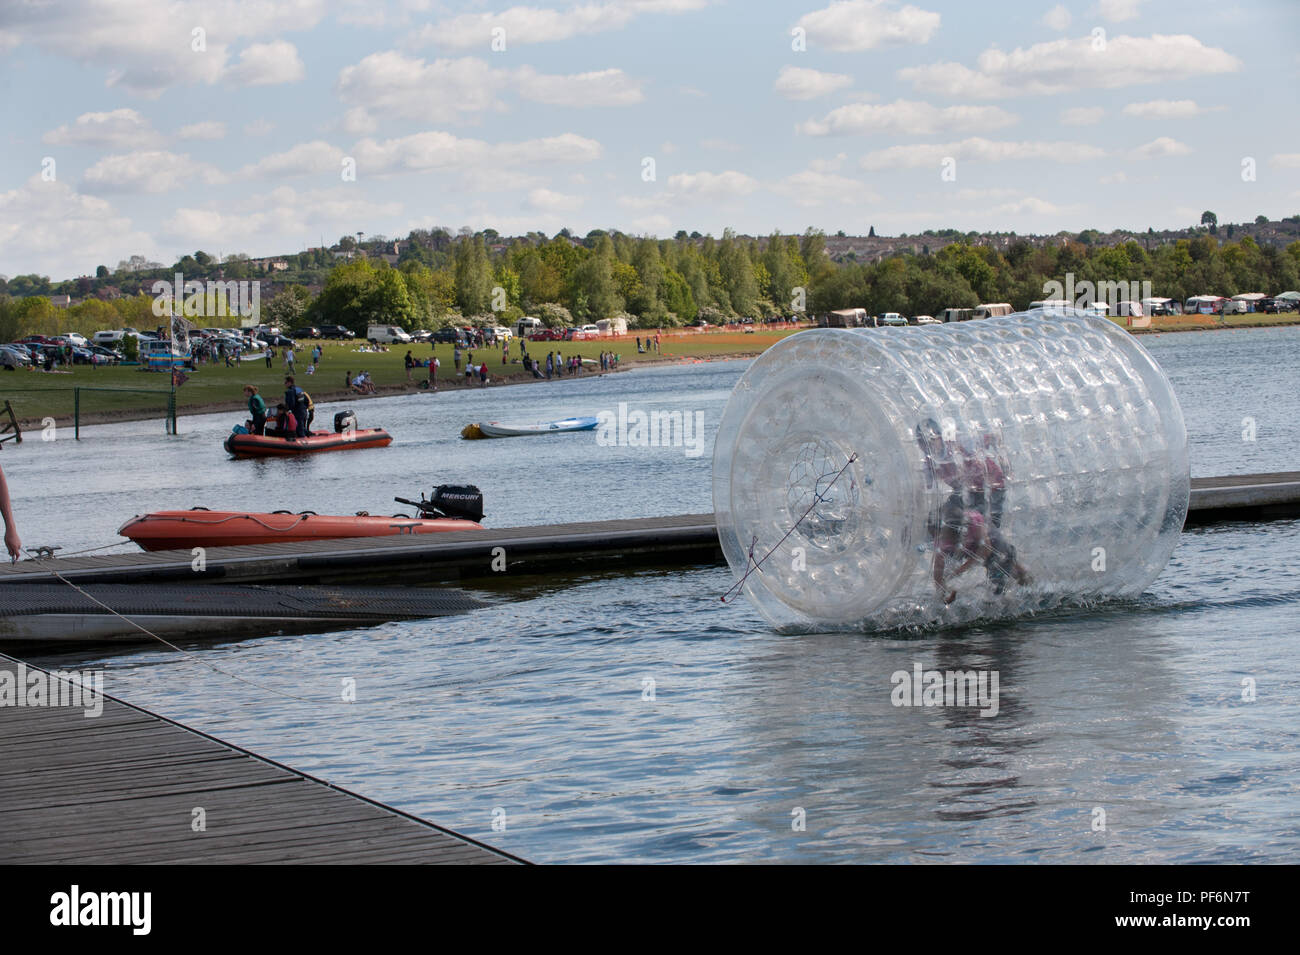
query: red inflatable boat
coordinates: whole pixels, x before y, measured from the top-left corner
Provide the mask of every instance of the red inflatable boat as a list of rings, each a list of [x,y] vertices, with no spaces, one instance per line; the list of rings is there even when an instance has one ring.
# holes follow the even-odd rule
[[[308,437],[292,439],[244,434],[231,434],[224,440],[224,449],[236,458],[245,458],[307,454],[319,452],[381,447],[389,445],[393,438],[382,427],[338,432],[313,432]]]
[[[346,538],[407,535],[484,529],[476,521],[444,517],[372,516],[364,513],[351,516],[339,516],[284,512],[266,513],[215,511],[198,508],[186,511],[161,511],[131,518],[118,531],[148,551]]]

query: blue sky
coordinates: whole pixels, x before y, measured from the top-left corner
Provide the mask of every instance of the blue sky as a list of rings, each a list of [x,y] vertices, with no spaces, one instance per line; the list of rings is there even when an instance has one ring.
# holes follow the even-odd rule
[[[1300,2],[1279,0],[1234,3],[1122,0],[968,2],[661,0],[501,3],[128,0],[9,1],[0,7],[0,274],[42,273],[61,280],[138,254],[169,263],[186,251],[274,255],[360,231],[399,237],[415,227],[493,227],[504,233],[602,227],[670,237],[676,230],[801,231],[807,227],[888,234],[946,227],[1027,232],[1185,226],[1211,208],[1224,221],[1300,213],[1300,134],[1295,123],[1300,74]]]

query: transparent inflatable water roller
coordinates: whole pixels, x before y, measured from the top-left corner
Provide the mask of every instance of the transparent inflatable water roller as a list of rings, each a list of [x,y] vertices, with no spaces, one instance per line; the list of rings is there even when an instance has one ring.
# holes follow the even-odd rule
[[[732,391],[714,446],[713,497],[721,543],[738,585],[766,619],[778,627],[871,630],[947,625],[1140,595],[1161,572],[1178,541],[1187,511],[1190,485],[1187,440],[1182,412],[1166,375],[1134,337],[1110,321],[1072,310],[1037,310],[988,319],[921,327],[807,330],[786,338],[757,358]]]

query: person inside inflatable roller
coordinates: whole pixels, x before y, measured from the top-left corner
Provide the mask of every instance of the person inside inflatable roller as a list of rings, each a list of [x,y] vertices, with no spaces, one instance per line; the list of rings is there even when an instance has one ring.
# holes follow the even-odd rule
[[[956,599],[957,591],[948,584],[977,563],[982,563],[995,594],[1002,595],[1010,578],[1023,586],[1033,580],[1016,558],[1016,549],[1000,531],[1006,492],[1006,471],[998,460],[996,437],[988,434],[983,436],[981,449],[974,452],[954,439],[946,440],[938,423],[931,417],[915,427],[916,438],[923,454],[927,489],[940,482],[948,486],[951,493],[929,518],[928,529],[934,545],[933,578],[936,588],[947,605]],[[957,566],[949,572],[950,563]]]

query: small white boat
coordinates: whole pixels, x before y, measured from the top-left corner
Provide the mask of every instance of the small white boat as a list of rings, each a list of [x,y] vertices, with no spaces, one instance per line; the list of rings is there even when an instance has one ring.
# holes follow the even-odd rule
[[[523,424],[514,424],[498,422],[481,422],[468,425],[461,433],[462,437],[467,439],[498,438],[595,430],[598,418],[592,417],[573,417],[550,422]]]

